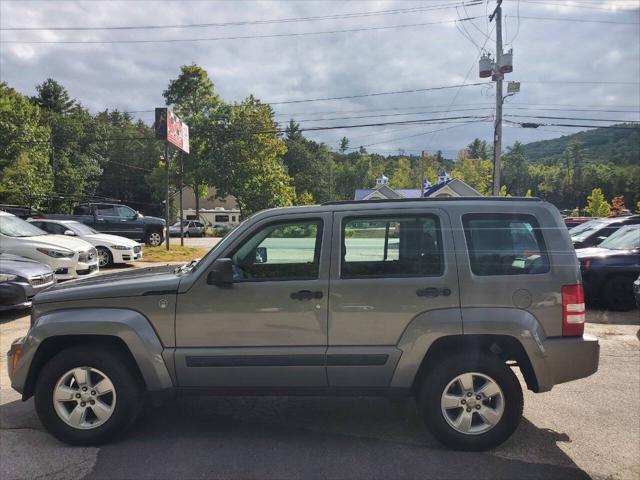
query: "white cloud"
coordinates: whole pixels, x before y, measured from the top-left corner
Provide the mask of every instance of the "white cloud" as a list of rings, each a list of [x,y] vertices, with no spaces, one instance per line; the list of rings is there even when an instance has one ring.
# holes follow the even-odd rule
[[[434,25],[325,35],[182,43],[80,45],[0,44],[1,80],[27,94],[33,94],[35,85],[50,77],[57,79],[89,109],[149,110],[163,102],[162,93],[170,79],[177,75],[181,64],[196,62],[208,70],[221,97],[237,102],[251,93],[268,102],[412,89],[477,81],[478,48],[451,24]],[[638,85],[604,85],[527,83],[533,80],[582,80],[636,82],[640,81],[640,33],[637,26],[595,23],[544,21],[517,19],[517,1],[504,2],[506,42],[514,40],[514,71],[508,79],[522,80],[522,92],[510,100],[509,107],[526,104],[575,105],[640,105]],[[149,2],[3,1],[0,5],[1,26],[73,26],[158,25],[301,17],[426,6],[424,2],[379,1],[375,2]],[[276,34],[433,22],[456,18],[455,9],[404,14],[296,23],[164,30],[66,31],[2,31],[0,40],[23,39],[41,40],[166,39]],[[412,111],[446,110],[455,97],[451,110],[466,108],[471,104],[494,102],[493,92],[483,88],[471,87],[461,89],[276,106],[279,120],[286,121],[292,112],[297,119],[340,117],[335,113],[321,115],[317,113],[426,106]],[[491,140],[492,123],[480,123],[401,140],[394,139],[437,129],[445,125],[393,126],[309,133],[313,137],[335,147],[343,134],[353,139],[352,145],[385,142],[370,149],[440,150],[453,153],[477,136]],[[639,21],[637,2],[618,0],[602,4],[615,10],[587,9],[559,0],[540,3],[520,2],[520,16],[588,18],[627,22]],[[474,25],[463,23],[477,45],[484,43],[488,25],[484,17],[487,6],[483,4],[459,11],[461,16],[481,16]],[[505,128],[505,145],[516,140],[531,141],[558,135],[548,131]],[[312,126],[378,122],[429,117],[434,115],[312,122]],[[535,111],[531,114],[554,116],[587,116],[571,111]],[[450,112],[457,116],[493,113],[489,104],[484,111]],[[617,113],[618,118],[639,119],[636,114]],[[589,118],[608,118],[613,114],[589,113]],[[434,0],[431,5],[441,4],[445,0]],[[493,39],[486,43],[493,50]]]

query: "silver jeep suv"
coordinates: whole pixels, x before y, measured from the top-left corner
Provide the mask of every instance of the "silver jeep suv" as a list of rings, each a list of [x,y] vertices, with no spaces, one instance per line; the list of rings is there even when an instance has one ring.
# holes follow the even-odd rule
[[[12,386],[27,399],[35,395],[35,406],[42,423],[55,437],[74,445],[94,445],[113,438],[134,422],[146,394],[155,397],[207,392],[214,395],[291,394],[414,395],[417,399],[426,425],[443,444],[456,449],[487,450],[510,437],[522,416],[523,394],[513,370],[519,368],[530,391],[547,392],[553,385],[592,375],[598,368],[599,345],[595,338],[584,335],[585,308],[578,261],[558,210],[537,199],[441,198],[418,200],[336,202],[317,206],[268,210],[254,215],[225,238],[200,261],[176,268],[167,266],[106,275],[56,286],[35,296],[30,332],[12,344],[8,361]]]

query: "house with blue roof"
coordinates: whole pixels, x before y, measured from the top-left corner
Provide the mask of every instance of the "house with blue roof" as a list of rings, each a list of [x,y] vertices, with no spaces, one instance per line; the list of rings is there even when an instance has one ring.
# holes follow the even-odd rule
[[[423,189],[392,189],[389,185],[389,178],[382,174],[376,178],[376,188],[372,189],[357,189],[354,196],[354,200],[390,199],[411,198],[481,196],[483,195],[461,180],[457,179],[451,178],[444,168],[438,174],[436,184],[432,184],[427,180],[423,181]]]

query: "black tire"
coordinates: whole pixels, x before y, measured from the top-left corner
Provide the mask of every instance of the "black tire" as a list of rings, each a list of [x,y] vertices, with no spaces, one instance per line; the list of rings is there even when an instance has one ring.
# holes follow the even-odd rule
[[[159,246],[163,243],[164,239],[164,237],[162,231],[154,230],[149,232],[148,232],[145,238],[145,243],[149,246],[154,247]]]
[[[101,268],[113,266],[114,262],[113,261],[113,256],[108,248],[104,247],[97,247],[98,252],[99,268]],[[107,260],[106,263],[102,264],[102,261],[101,254],[106,256]]]
[[[186,238],[190,237],[190,235],[188,231],[184,233],[184,237]]]
[[[618,311],[627,311],[632,310],[635,306],[635,301],[633,291],[633,286],[634,278],[630,276],[618,275],[608,279],[603,286],[601,295],[603,303],[609,310]]]
[[[204,238],[206,235],[207,234],[203,231],[200,236],[202,238]]]
[[[135,371],[116,349],[91,346],[93,347],[72,347],[59,353],[45,364],[38,377],[35,390],[35,408],[42,424],[53,436],[70,445],[79,446],[99,445],[109,441],[125,431],[132,425],[139,413],[143,404],[143,381]],[[100,426],[90,429],[83,430],[72,427],[63,421],[54,408],[53,393],[57,382],[65,373],[77,367],[91,367],[103,372],[111,381],[116,393],[116,400],[112,415]]]
[[[425,425],[440,442],[451,449],[470,451],[483,451],[491,449],[503,443],[516,429],[522,416],[523,404],[523,395],[519,381],[512,371],[500,358],[493,354],[475,351],[468,353],[457,353],[435,360],[433,366],[428,370],[421,383],[418,400],[424,417]],[[485,433],[473,434],[461,433],[448,424],[441,409],[441,397],[447,386],[456,376],[470,372],[477,372],[488,376],[498,384],[504,396],[504,412],[498,423]]]

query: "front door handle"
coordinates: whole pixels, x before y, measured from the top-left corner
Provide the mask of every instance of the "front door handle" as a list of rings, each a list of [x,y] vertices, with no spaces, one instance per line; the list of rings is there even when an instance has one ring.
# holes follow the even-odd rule
[[[290,299],[304,301],[315,299],[322,299],[323,295],[322,291],[300,290],[301,291],[294,292],[290,294]]]
[[[448,296],[451,294],[451,290],[445,287],[440,289],[433,287],[429,287],[431,288],[427,288],[416,290],[416,295],[421,297],[434,298],[440,295],[444,296]]]

